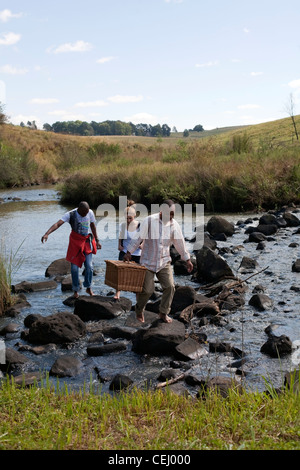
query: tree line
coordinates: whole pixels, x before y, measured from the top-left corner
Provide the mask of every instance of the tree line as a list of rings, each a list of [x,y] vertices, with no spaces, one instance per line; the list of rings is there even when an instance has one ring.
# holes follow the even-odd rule
[[[103,122],[97,122],[93,121],[89,123],[85,121],[76,120],[78,121],[57,121],[51,125],[46,122],[43,126],[44,131],[66,134],[86,136],[111,135],[130,135],[156,137],[169,137],[172,129],[166,124],[158,124],[154,125],[139,123],[141,124],[134,124],[130,122],[128,123],[117,120],[118,121],[107,120]],[[201,125],[197,125],[191,130],[199,132],[204,130]],[[177,132],[176,128],[173,127],[172,131]]]

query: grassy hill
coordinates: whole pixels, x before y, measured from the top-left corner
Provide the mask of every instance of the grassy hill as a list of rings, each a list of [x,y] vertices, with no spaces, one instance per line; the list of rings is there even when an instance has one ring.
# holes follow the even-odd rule
[[[74,204],[85,198],[94,207],[103,202],[117,203],[119,195],[124,195],[146,204],[161,202],[161,198],[170,197],[181,203],[204,203],[209,211],[232,211],[274,206],[300,201],[300,143],[296,140],[291,118],[251,126],[222,128],[199,133],[191,132],[189,137],[184,138],[181,133],[173,133],[167,138],[124,136],[104,136],[84,137],[63,135],[4,124],[0,129],[0,187],[9,187],[19,185],[61,182],[62,200]],[[295,116],[296,123],[300,131],[300,116]]]

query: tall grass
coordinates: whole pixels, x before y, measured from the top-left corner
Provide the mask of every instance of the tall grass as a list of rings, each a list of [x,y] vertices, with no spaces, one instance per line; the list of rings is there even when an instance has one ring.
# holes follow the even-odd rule
[[[147,205],[158,202],[167,197],[173,198],[177,203],[204,203],[207,211],[239,211],[280,206],[287,203],[300,201],[300,145],[293,139],[290,119],[283,120],[224,132],[206,133],[207,137],[178,138],[174,136],[162,139],[122,136],[102,137],[81,137],[61,135],[6,125],[1,127],[0,144],[0,187],[19,185],[28,183],[61,182],[62,202],[74,204],[86,198],[93,208],[104,202],[115,204],[121,194]],[[296,119],[300,125],[300,115]]]
[[[47,382],[40,389],[35,385],[25,389],[17,387],[13,381],[6,380],[2,386],[0,397],[0,450],[7,450],[192,450],[296,450],[300,448],[299,421],[299,407],[300,395],[287,388],[282,394],[252,393],[237,393],[233,388],[225,399],[216,391],[207,392],[205,400],[175,395],[169,389],[154,391],[133,390],[129,392],[122,392],[115,395],[98,394],[84,390],[80,392],[71,392],[67,389],[54,392]]]
[[[0,317],[4,315],[6,310],[14,303],[15,298],[11,291],[12,278],[13,274],[18,270],[23,260],[17,255],[22,243],[15,253],[12,252],[8,253],[3,239],[2,238],[0,246]]]

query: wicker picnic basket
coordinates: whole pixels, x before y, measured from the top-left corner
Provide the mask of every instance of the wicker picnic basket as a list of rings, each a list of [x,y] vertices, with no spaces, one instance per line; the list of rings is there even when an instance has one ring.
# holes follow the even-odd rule
[[[105,284],[118,290],[134,292],[138,293],[142,291],[146,270],[146,268],[134,262],[129,262],[110,260],[105,260],[106,264]]]

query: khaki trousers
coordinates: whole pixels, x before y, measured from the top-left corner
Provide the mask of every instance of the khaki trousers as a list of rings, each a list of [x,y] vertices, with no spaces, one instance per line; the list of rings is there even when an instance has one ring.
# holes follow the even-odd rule
[[[173,273],[171,263],[169,263],[157,273],[147,270],[146,273],[142,292],[137,294],[137,301],[135,309],[137,316],[141,315],[150,297],[154,291],[154,280],[155,274],[160,283],[163,290],[160,306],[160,313],[165,314],[169,314],[175,290],[174,282],[173,277]]]

